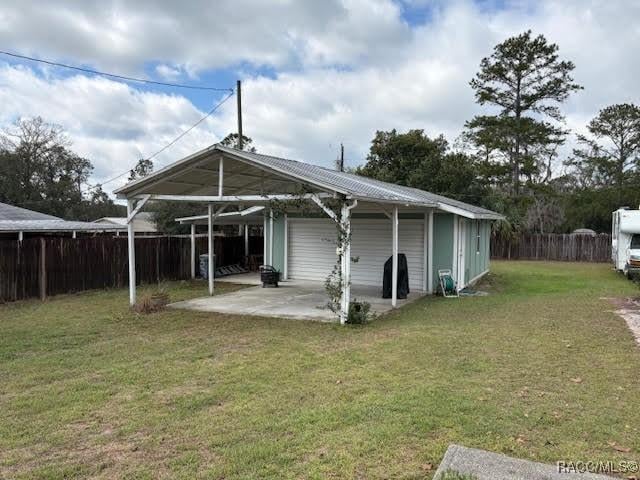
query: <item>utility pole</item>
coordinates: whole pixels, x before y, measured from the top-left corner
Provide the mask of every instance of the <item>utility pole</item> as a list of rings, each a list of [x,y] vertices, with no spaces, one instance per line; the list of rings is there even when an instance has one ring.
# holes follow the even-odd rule
[[[237,86],[236,90],[237,98],[237,109],[238,131],[238,146],[241,151],[243,148],[243,140],[242,117],[242,111],[241,88],[241,81],[237,79]]]
[[[338,160],[336,162],[337,170],[341,172],[345,171],[344,170],[344,146],[341,142],[340,147],[340,156]]]

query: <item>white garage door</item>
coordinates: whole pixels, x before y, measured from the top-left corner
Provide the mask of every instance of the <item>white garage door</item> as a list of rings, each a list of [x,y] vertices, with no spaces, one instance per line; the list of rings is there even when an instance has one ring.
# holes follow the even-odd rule
[[[324,281],[331,271],[336,261],[336,229],[332,221],[323,219],[289,219],[288,260],[288,276],[292,279]],[[351,252],[353,257],[359,257],[358,262],[352,264],[352,284],[361,285],[382,286],[383,269],[384,263],[391,255],[391,221],[383,219],[353,219]],[[424,220],[401,220],[399,222],[399,253],[406,254],[408,265],[410,289],[421,290],[423,282],[423,242]]]

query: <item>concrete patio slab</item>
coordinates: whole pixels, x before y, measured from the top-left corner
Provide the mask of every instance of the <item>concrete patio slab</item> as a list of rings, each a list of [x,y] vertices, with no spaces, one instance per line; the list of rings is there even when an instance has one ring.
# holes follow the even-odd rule
[[[328,297],[323,285],[313,282],[286,281],[281,283],[279,288],[257,286],[244,288],[237,291],[211,297],[203,297],[175,303],[168,305],[172,308],[240,315],[263,316],[329,322],[337,321],[336,315],[327,308]],[[371,304],[371,309],[377,316],[392,310],[390,299],[382,299],[380,290],[372,287],[352,286],[352,298]],[[424,294],[420,292],[410,294],[406,300],[398,300],[398,308],[419,298]],[[247,284],[251,274],[247,274]]]
[[[556,465],[549,465],[526,460],[512,458],[501,454],[455,445],[450,445],[434,476],[434,480],[438,480],[448,471],[453,471],[477,480],[565,480],[569,479],[582,480],[613,480],[614,477],[590,473],[572,473],[570,467],[565,467],[564,472]]]
[[[235,274],[217,278],[215,278],[215,282],[222,282],[238,284],[245,285],[261,285],[260,274],[259,272],[246,272],[248,273]]]

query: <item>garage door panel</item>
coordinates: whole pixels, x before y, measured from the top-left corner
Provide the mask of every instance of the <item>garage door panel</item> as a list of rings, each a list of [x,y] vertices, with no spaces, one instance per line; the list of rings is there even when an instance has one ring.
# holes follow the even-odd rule
[[[289,233],[288,246],[289,250],[288,265],[288,275],[290,279],[324,281],[331,272],[336,261],[336,228],[329,220],[313,219],[290,219],[288,227]]]
[[[288,271],[290,279],[299,279],[324,281],[331,271],[336,261],[336,228],[332,221],[323,219],[289,219],[289,248]],[[382,286],[384,262],[391,256],[391,221],[382,219],[352,219],[352,232],[351,255],[358,258],[358,262],[351,264],[352,284],[361,285]],[[399,225],[399,252],[406,255],[408,264],[410,288],[418,290],[422,288],[423,276],[423,240],[424,224],[422,220],[400,220]]]

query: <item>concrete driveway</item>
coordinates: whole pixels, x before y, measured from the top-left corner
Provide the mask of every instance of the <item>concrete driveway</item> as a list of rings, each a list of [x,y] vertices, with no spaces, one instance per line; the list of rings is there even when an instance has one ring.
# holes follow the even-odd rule
[[[327,308],[328,298],[323,285],[315,282],[288,281],[281,282],[279,288],[255,286],[245,288],[232,292],[211,297],[203,297],[175,303],[168,306],[172,308],[240,315],[262,316],[331,322],[337,321],[336,315]],[[381,299],[381,289],[366,287],[352,286],[352,298],[371,304],[372,311],[379,315],[391,310],[391,299]],[[414,301],[422,296],[422,292],[410,294],[406,300],[398,300],[398,307]]]

